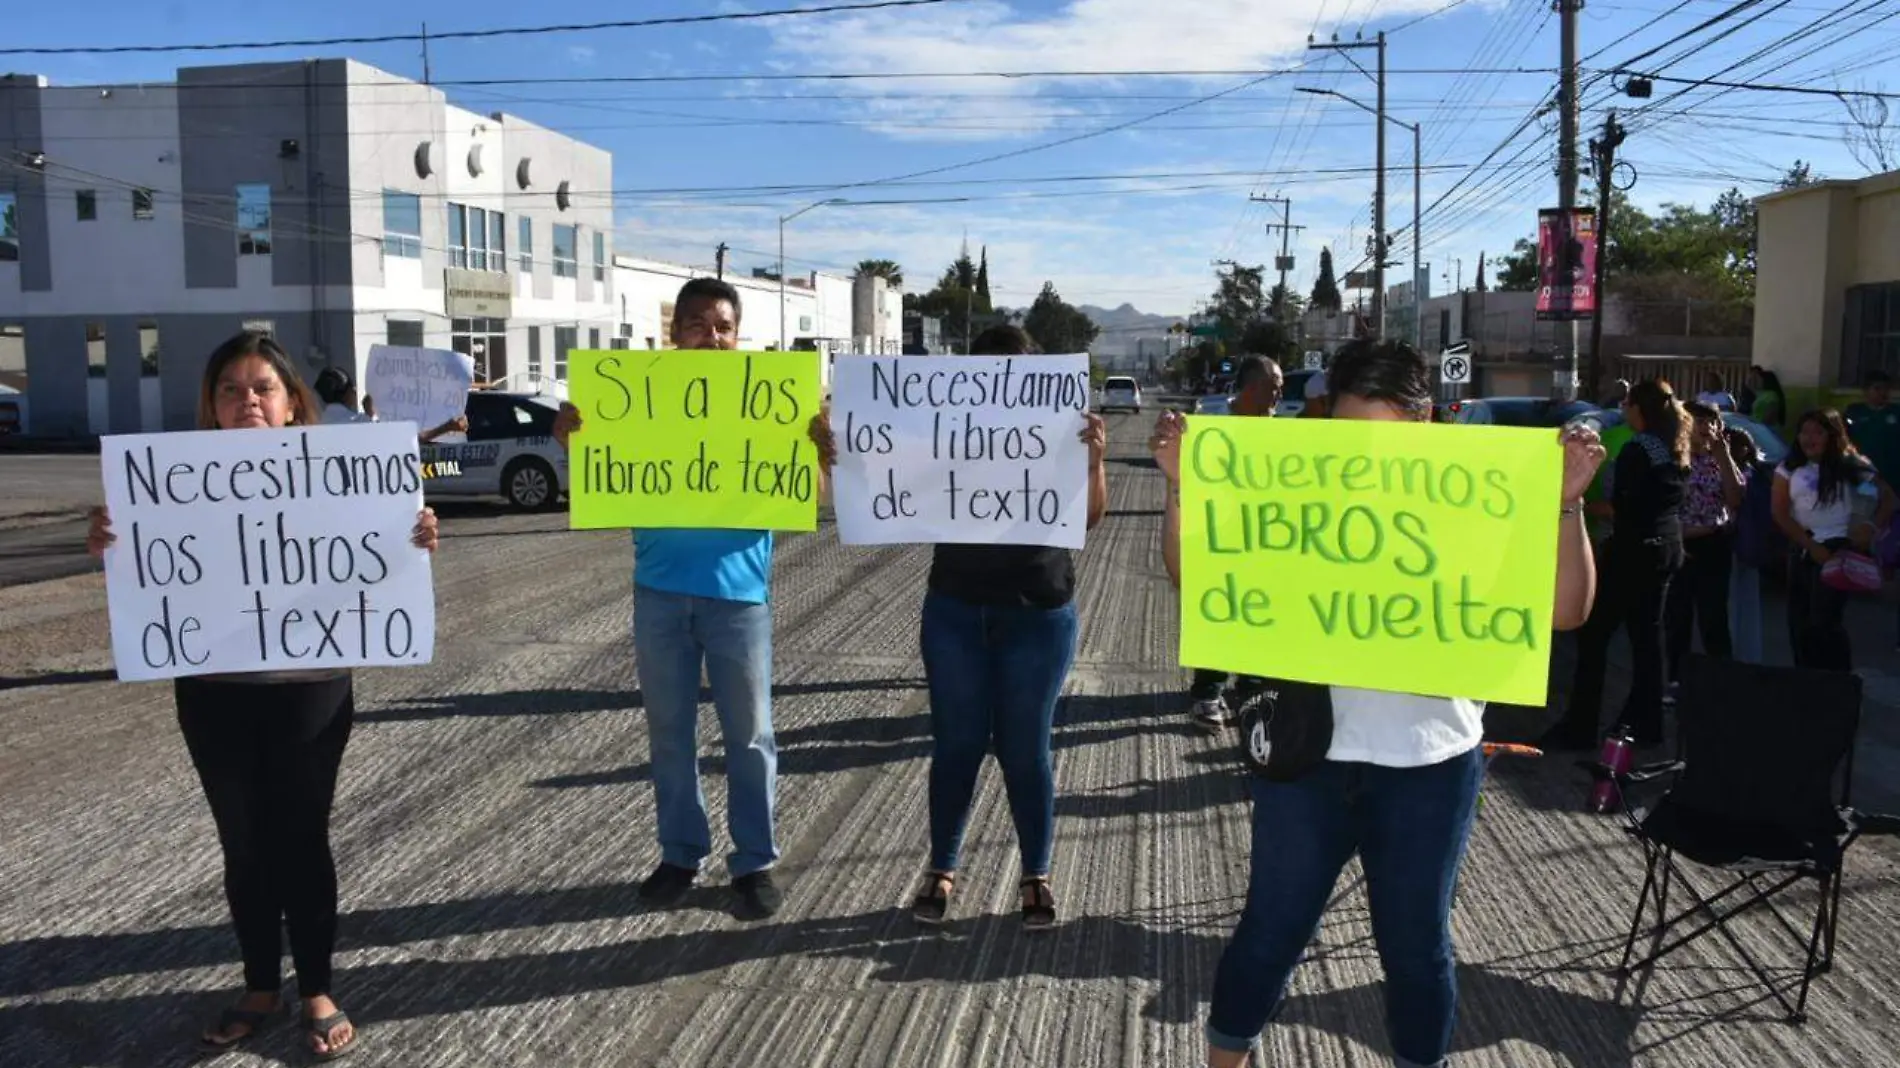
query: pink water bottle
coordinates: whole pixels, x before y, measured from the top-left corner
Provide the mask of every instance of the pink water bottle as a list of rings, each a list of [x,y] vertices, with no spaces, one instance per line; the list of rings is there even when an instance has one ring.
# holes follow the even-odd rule
[[[1634,742],[1627,727],[1619,726],[1604,738],[1600,752],[1598,777],[1589,796],[1588,810],[1598,814],[1608,813],[1620,804],[1620,792],[1615,777],[1629,773],[1633,762]]]

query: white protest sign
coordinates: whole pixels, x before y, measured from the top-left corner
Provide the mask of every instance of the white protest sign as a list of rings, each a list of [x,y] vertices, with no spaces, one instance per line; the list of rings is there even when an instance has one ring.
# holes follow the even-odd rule
[[[914,543],[1009,544],[1081,549],[1086,531],[1088,465],[1086,445],[1080,440],[1091,393],[1087,354],[1049,356],[842,356],[835,361],[831,423],[838,450],[833,494],[841,541],[854,545]]]
[[[264,430],[237,430],[106,436],[100,444],[108,516],[116,539],[104,558],[114,655],[119,679],[138,680],[209,674],[427,663],[432,658],[435,621],[430,555],[410,542],[423,500],[416,427],[410,423],[381,423]]]
[[[433,429],[465,413],[467,396],[474,380],[473,357],[447,350],[377,345],[372,346],[361,392],[372,399],[379,419],[388,422],[413,422],[423,430]]]

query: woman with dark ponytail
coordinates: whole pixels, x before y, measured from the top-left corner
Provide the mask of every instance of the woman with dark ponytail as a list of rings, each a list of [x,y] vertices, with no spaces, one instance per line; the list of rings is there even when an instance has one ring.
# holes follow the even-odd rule
[[[1623,417],[1636,435],[1618,454],[1607,480],[1607,493],[1613,514],[1613,531],[1598,566],[1599,582],[1593,613],[1581,632],[1578,665],[1562,720],[1541,741],[1546,749],[1589,749],[1597,744],[1608,647],[1617,630],[1627,624],[1633,651],[1632,684],[1618,723],[1628,728],[1639,745],[1656,745],[1662,741],[1662,716],[1665,693],[1665,606],[1669,584],[1684,562],[1680,509],[1690,468],[1692,422],[1666,381],[1650,380],[1635,384],[1622,406]]]
[[[1836,552],[1869,549],[1874,529],[1885,527],[1894,510],[1894,493],[1850,443],[1848,428],[1840,413],[1830,409],[1805,412],[1798,423],[1795,446],[1775,472],[1771,507],[1776,524],[1790,541],[1788,622],[1795,666],[1827,670],[1852,671],[1852,651],[1843,617],[1848,594],[1822,581],[1823,568]]]

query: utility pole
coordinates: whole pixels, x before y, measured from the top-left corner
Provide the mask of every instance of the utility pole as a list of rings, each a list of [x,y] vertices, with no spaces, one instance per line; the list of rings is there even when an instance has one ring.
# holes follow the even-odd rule
[[[421,37],[423,76],[422,80],[425,85],[431,84],[431,69],[429,49],[429,37],[426,22],[423,22],[421,28]]]
[[[727,243],[721,242],[716,248],[716,274],[718,278],[723,279],[726,263],[727,253],[729,250]]]
[[[1384,32],[1379,32],[1373,41],[1357,40],[1350,42],[1315,42],[1309,36],[1308,50],[1332,50],[1344,53],[1368,48],[1376,50],[1376,76],[1370,74],[1377,87],[1376,110],[1376,169],[1370,254],[1373,271],[1373,291],[1371,307],[1373,338],[1382,340],[1385,335],[1385,270],[1388,247],[1385,206],[1386,200],[1386,41]],[[1580,4],[1582,0],[1558,0],[1564,3],[1574,2]]]
[[[1290,296],[1287,286],[1288,274],[1294,266],[1289,247],[1290,234],[1295,231],[1305,230],[1304,226],[1295,226],[1290,223],[1290,215],[1291,205],[1290,198],[1274,197],[1250,196],[1251,201],[1266,203],[1277,203],[1283,207],[1282,223],[1266,223],[1266,229],[1270,232],[1279,230],[1282,237],[1282,249],[1275,262],[1279,273],[1279,291],[1285,296]]]
[[[1577,148],[1579,117],[1577,54],[1578,14],[1585,0],[1554,0],[1554,7],[1560,15],[1560,74],[1559,103],[1560,111],[1558,159],[1559,206],[1565,214],[1567,233],[1571,210],[1575,207],[1578,178],[1578,155]],[[1579,326],[1573,317],[1570,321],[1570,342],[1568,354],[1560,354],[1553,364],[1552,397],[1565,401],[1574,399],[1578,383]]]
[[[1598,209],[1596,222],[1594,275],[1592,283],[1596,304],[1596,313],[1592,318],[1588,365],[1582,380],[1594,394],[1599,382],[1603,321],[1607,308],[1604,290],[1606,267],[1605,247],[1610,223],[1611,197],[1616,150],[1626,138],[1626,131],[1617,121],[1613,108],[1606,118],[1601,138],[1592,139],[1590,145],[1598,188]]]

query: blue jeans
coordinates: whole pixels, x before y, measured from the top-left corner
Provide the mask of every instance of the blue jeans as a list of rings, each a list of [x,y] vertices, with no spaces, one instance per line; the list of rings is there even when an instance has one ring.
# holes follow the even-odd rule
[[[1078,626],[1074,603],[1052,610],[1023,607],[985,607],[933,592],[927,595],[922,608],[921,643],[930,695],[933,751],[929,782],[931,868],[955,872],[967,818],[983,760],[993,745],[1002,773],[1026,876],[1048,875],[1055,815],[1051,743],[1054,710],[1074,655]]]
[[[1734,657],[1739,662],[1763,664],[1762,575],[1761,570],[1737,558],[1731,573],[1731,588],[1729,604]]]
[[[1254,804],[1250,886],[1242,916],[1217,969],[1207,1033],[1211,1046],[1235,1052],[1251,1049],[1284,993],[1289,978],[1316,929],[1341,869],[1357,850],[1365,873],[1373,931],[1384,972],[1388,1033],[1400,1066],[1433,1066],[1444,1060],[1451,1041],[1456,1005],[1456,984],[1448,921],[1484,766],[1476,748],[1436,765],[1402,768],[1327,761],[1293,783],[1275,783],[1250,775]]]
[[[697,729],[702,663],[722,730],[728,782],[728,826],[734,849],[727,862],[733,878],[769,868],[778,859],[774,822],[777,752],[770,719],[771,643],[771,606],[656,591],[635,585],[634,635],[639,677],[647,716],[662,858],[667,863],[696,871],[712,850],[705,798],[699,779]]]

